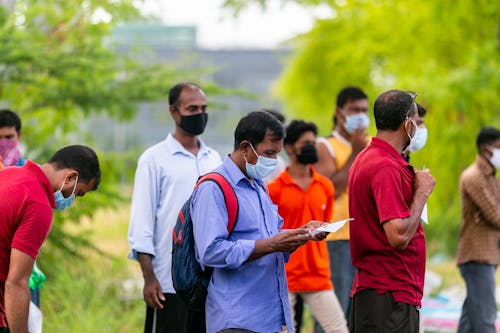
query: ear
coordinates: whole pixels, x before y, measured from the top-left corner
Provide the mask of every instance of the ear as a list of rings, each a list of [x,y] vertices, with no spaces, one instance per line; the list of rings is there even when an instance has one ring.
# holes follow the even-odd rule
[[[65,182],[68,183],[73,182],[71,181],[76,181],[77,177],[78,177],[78,173],[77,171],[73,169],[69,169],[69,171],[67,175],[66,174],[66,178]]]
[[[284,147],[285,151],[288,156],[293,156],[294,154],[294,152],[293,145],[289,144],[285,144]]]
[[[20,140],[22,136],[22,131],[21,130],[17,133],[18,139],[19,140]]]
[[[240,142],[239,147],[239,149],[243,152],[241,153],[245,154],[251,149],[250,146],[249,142],[245,140],[245,141]]]
[[[488,159],[491,158],[492,154],[492,152],[488,148],[486,144],[484,144],[479,147],[479,154],[484,157]]]
[[[178,113],[177,107],[174,105],[170,105],[169,107],[169,111],[172,117],[175,119],[175,117]]]

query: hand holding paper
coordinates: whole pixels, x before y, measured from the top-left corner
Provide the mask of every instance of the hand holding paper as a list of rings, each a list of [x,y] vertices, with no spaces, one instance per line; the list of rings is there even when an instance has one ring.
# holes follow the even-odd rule
[[[347,219],[335,222],[329,223],[321,227],[315,229],[310,232],[313,236],[319,233],[323,232],[332,233],[337,231],[344,226],[345,223],[349,221],[354,220],[354,218],[349,218]]]

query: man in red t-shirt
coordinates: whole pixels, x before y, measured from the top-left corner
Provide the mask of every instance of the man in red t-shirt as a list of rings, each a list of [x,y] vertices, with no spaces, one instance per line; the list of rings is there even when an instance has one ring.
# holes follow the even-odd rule
[[[28,332],[28,317],[30,297],[28,281],[38,252],[51,227],[52,215],[52,209],[66,209],[73,203],[75,196],[82,196],[86,193],[97,188],[100,181],[100,169],[98,159],[94,151],[89,147],[77,145],[65,147],[56,152],[47,163],[40,165],[28,160],[23,167],[6,168],[0,171],[0,328],[0,332]]]
[[[396,90],[391,90],[380,95],[375,102],[374,111],[377,133],[370,144],[359,154],[351,168],[349,176],[349,216],[355,219],[350,225],[351,253],[353,264],[357,269],[351,293],[353,300],[349,323],[350,332],[401,332],[410,333],[419,331],[419,316],[418,309],[421,305],[424,281],[426,251],[424,232],[420,222],[423,209],[435,185],[435,180],[427,170],[417,172],[400,155],[409,145],[415,136],[416,129],[417,107],[414,100],[415,94]]]
[[[294,120],[286,128],[286,135],[284,140],[286,152],[290,160],[289,166],[275,179],[269,184],[269,194],[273,202],[278,205],[278,211],[284,220],[283,229],[291,229],[300,228],[312,220],[321,221],[330,221],[333,212],[334,189],[330,180],[316,172],[312,164],[317,162],[316,140],[317,128],[314,123],[309,123],[299,120]],[[292,253],[286,267],[286,272],[289,294],[290,305],[293,313],[297,296],[300,295],[322,327],[326,333],[347,333],[347,324],[338,300],[333,290],[330,274],[328,251],[325,241],[309,242]]]

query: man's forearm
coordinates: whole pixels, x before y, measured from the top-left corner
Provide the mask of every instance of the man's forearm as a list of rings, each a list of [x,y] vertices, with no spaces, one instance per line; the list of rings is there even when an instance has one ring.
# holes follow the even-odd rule
[[[153,269],[152,260],[153,259],[152,255],[145,253],[138,253],[138,260],[140,264],[141,270],[143,274],[144,280],[147,281],[152,278],[156,278],[156,276]]]
[[[260,240],[256,240],[255,242],[255,246],[254,250],[247,260],[245,261],[251,261],[273,252],[272,246],[270,240],[268,239],[264,239]]]
[[[14,282],[7,280],[5,284],[5,304],[6,316],[10,332],[11,333],[28,333],[28,320],[30,297],[28,283]]]
[[[348,185],[348,176],[350,168],[355,159],[357,155],[358,154],[355,155],[351,154],[351,155],[346,162],[342,168],[332,175],[331,180],[335,188],[335,199],[336,199],[342,195],[347,189]]]

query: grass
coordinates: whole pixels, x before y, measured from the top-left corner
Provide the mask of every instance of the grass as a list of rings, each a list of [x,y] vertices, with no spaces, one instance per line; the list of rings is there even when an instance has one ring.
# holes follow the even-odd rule
[[[56,274],[50,274],[45,285],[41,290],[41,307],[44,317],[44,332],[139,332],[143,330],[145,308],[142,298],[141,286],[137,289],[137,284],[129,281],[142,281],[139,265],[127,258],[128,251],[127,236],[129,213],[127,204],[118,211],[106,211],[98,212],[93,221],[86,221],[77,227],[68,225],[69,232],[81,229],[92,232],[92,241],[107,254],[103,255],[92,252],[83,253],[83,260],[60,258],[60,267],[55,268]],[[44,261],[42,253],[38,261]]]

